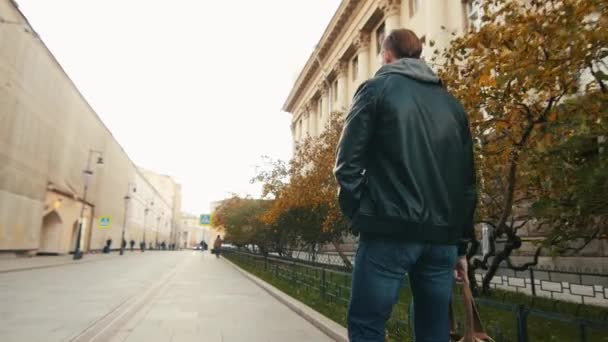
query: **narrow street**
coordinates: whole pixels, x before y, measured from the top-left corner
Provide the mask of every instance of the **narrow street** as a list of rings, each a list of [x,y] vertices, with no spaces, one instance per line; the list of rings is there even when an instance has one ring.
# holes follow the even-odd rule
[[[145,253],[129,252],[124,256],[85,256],[84,262],[65,265],[67,258],[58,260],[59,266],[47,268],[2,271],[2,264],[10,261],[0,262],[0,312],[0,341],[9,341],[294,341],[330,341],[328,337],[277,301],[222,260],[201,251],[164,252],[150,251]],[[39,258],[28,259],[29,266],[20,260],[20,268],[35,267],[38,262],[48,267],[49,262]]]

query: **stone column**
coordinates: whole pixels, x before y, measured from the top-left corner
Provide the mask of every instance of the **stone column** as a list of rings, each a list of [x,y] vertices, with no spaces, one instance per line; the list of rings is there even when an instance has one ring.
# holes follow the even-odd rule
[[[357,79],[356,84],[357,86],[369,78],[370,50],[370,37],[369,33],[361,31],[353,43],[357,51],[358,68],[357,73]]]
[[[345,112],[347,105],[347,99],[348,93],[347,89],[348,75],[348,66],[347,62],[341,61],[335,66],[335,73],[337,76],[337,102],[335,107],[337,111]]]
[[[310,135],[315,138],[318,134],[318,116],[316,112],[315,104],[315,100],[310,100],[307,105],[306,104],[305,110],[308,114],[309,120],[309,127]]]
[[[302,110],[302,115],[301,113],[302,121],[302,126],[303,124],[302,133],[302,140],[306,139],[310,133],[310,129],[309,124],[310,126],[310,120],[308,116],[308,113],[304,110]]]
[[[319,136],[324,131],[329,120],[330,113],[329,102],[329,90],[326,83],[322,82],[319,86],[321,97],[322,104],[321,109],[321,115],[320,126],[318,132]]]
[[[401,0],[384,0],[378,7],[384,12],[385,16],[385,31],[387,35],[393,30],[401,27],[400,21],[401,21],[400,15],[401,9]]]
[[[301,138],[301,127],[300,122],[301,118],[298,116],[295,122],[295,139],[294,139],[296,143],[299,143]]]

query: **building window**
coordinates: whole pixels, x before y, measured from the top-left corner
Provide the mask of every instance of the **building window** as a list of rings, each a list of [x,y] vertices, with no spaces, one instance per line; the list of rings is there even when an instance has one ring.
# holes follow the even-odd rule
[[[409,11],[410,17],[412,17],[416,14],[417,14],[421,7],[421,0],[409,0]]]
[[[358,79],[358,58],[356,55],[355,57],[352,61],[352,80],[355,81]]]
[[[337,80],[333,82],[332,87],[333,101],[334,103],[337,102],[338,98],[338,84]]]
[[[383,22],[378,28],[376,31],[376,53],[379,54],[382,50],[382,46],[385,36],[385,25]]]

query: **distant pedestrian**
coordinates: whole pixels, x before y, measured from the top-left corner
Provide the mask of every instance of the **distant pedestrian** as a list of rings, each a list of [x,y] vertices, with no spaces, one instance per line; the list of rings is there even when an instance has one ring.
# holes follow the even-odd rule
[[[132,252],[134,249],[135,242],[136,241],[132,240],[130,242],[130,248]]]
[[[103,253],[110,253],[111,243],[112,245],[112,239],[110,238],[111,239],[106,240],[106,244],[103,249]]]
[[[220,236],[221,235],[218,235],[214,243],[214,254],[215,252],[217,259],[218,257],[219,259],[223,241]]]
[[[144,241],[143,240],[140,244],[140,249],[143,253],[145,250],[146,246]]]

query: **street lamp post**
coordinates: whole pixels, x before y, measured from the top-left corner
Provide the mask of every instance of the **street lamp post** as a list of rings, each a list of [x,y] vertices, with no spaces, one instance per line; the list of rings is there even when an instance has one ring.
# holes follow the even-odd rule
[[[144,212],[144,218],[143,237],[143,245],[142,252],[144,252],[146,248],[146,232],[147,220],[147,216],[150,210],[149,206],[153,206],[154,204],[153,200],[152,202],[151,200],[148,207],[148,202],[146,202],[146,206]]]
[[[158,233],[160,230],[160,220],[163,215],[164,217],[164,213],[161,213],[156,219],[156,235],[155,242],[153,243],[157,244],[155,246],[157,250],[158,248]]]
[[[82,232],[84,220],[84,215],[86,208],[86,200],[89,184],[94,173],[91,169],[91,164],[93,155],[98,155],[97,164],[99,165],[103,165],[103,156],[102,152],[94,150],[89,150],[86,168],[83,172],[84,186],[83,195],[78,228],[77,235],[76,244],[73,257],[73,260],[80,260],[83,256],[80,245],[81,243]]]
[[[128,189],[126,195],[124,196],[125,204],[124,215],[122,233],[121,246],[120,251],[120,255],[124,255],[124,248],[126,244],[125,235],[126,227],[128,220],[127,221],[128,208],[129,200],[131,199],[130,195],[131,191],[134,193],[136,192],[136,188],[130,182],[128,185]]]

